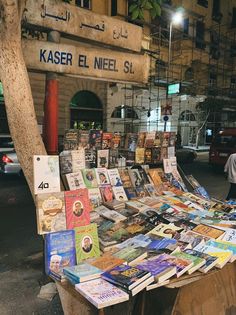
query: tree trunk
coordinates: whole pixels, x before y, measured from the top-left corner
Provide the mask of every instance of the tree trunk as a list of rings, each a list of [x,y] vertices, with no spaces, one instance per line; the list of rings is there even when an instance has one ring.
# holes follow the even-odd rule
[[[18,3],[16,0],[0,0],[0,76],[3,86],[5,104],[10,132],[13,140],[16,152],[25,176],[33,196],[33,155],[43,155],[47,154],[38,128],[29,79],[22,53],[21,42],[21,2]]]

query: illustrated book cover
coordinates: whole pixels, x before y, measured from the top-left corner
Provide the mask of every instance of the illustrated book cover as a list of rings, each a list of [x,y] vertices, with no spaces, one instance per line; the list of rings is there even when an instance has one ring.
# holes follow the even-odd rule
[[[113,192],[114,194],[114,198],[119,201],[126,202],[124,201],[128,201],[128,199],[124,189],[123,186],[114,187],[116,186],[112,187]]]
[[[92,188],[88,189],[88,195],[91,207],[91,210],[95,210],[97,207],[101,206],[102,202],[102,199],[101,194],[99,188]]]
[[[86,262],[81,262],[76,265],[63,268],[63,272],[65,276],[66,276],[77,283],[79,283],[94,279],[100,278],[100,276],[102,272],[100,269]]]
[[[101,168],[96,168],[95,171],[98,184],[99,185],[110,184],[110,181],[108,175],[107,168],[103,167],[99,167]]]
[[[119,172],[117,168],[112,168],[114,169],[109,169],[107,170],[110,182],[112,186],[121,186],[123,185]]]
[[[109,151],[108,149],[105,149],[101,150],[97,150],[97,167],[100,168],[108,168],[109,164]]]
[[[69,189],[69,190],[73,190],[81,188],[85,188],[86,187],[84,181],[81,170],[76,171],[78,172],[73,173],[69,173],[65,175],[66,177],[67,182]]]
[[[72,172],[74,173],[80,170],[85,168],[85,152],[84,148],[79,147],[77,150],[73,150],[71,151],[72,161]]]
[[[83,169],[82,172],[83,177],[84,181],[85,184],[87,188],[97,188],[98,186],[98,184],[96,176],[95,169]]]

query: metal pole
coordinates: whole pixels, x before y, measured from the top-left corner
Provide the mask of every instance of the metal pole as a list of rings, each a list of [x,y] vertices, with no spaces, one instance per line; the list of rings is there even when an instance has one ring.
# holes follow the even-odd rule
[[[166,102],[168,99],[168,91],[169,79],[170,73],[171,57],[171,49],[172,33],[172,21],[170,21],[169,35],[169,39],[168,54],[168,64],[167,75],[167,79],[166,96]],[[166,129],[167,121],[164,121],[164,131],[166,131]]]

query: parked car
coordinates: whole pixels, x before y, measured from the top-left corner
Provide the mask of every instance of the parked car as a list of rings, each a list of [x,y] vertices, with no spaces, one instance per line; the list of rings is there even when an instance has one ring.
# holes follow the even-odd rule
[[[0,173],[5,174],[15,174],[20,175],[22,172],[22,170],[19,162],[15,151],[13,150],[9,151],[7,150],[5,151],[1,151],[0,154]]]
[[[176,148],[176,158],[178,163],[191,163],[197,158],[197,154],[196,151],[193,150],[188,148],[178,147],[180,148]]]
[[[3,152],[12,151],[14,149],[14,145],[11,137],[9,134],[0,134],[0,152],[5,151]]]

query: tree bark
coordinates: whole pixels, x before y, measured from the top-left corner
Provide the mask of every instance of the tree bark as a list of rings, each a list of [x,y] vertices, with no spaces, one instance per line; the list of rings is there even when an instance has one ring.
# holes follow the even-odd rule
[[[21,43],[21,13],[24,1],[10,0],[0,0],[0,77],[3,87],[5,104],[10,132],[12,137],[17,155],[32,194],[34,197],[33,186],[33,155],[45,155],[47,154],[38,128],[31,89],[28,75],[22,52]]]

